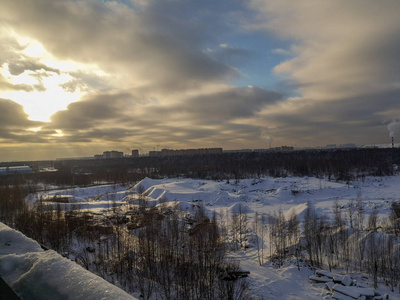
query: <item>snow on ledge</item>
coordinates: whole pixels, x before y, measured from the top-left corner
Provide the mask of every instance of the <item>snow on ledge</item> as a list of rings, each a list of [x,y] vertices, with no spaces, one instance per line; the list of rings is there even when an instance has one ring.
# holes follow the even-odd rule
[[[4,280],[15,292],[22,299],[132,299],[136,299],[127,293],[96,275],[86,270],[77,264],[51,250],[47,251],[43,251],[37,242],[24,236],[22,233],[12,229],[4,224],[0,222],[0,275]]]

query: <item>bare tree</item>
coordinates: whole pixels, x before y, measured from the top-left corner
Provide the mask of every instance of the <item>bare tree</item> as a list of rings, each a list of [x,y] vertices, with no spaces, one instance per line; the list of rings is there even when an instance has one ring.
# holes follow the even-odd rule
[[[360,193],[358,193],[356,204],[356,220],[357,228],[359,231],[363,231],[364,227],[364,207],[362,202],[362,198]]]
[[[287,240],[288,234],[286,224],[286,220],[281,208],[280,208],[278,212],[278,221],[277,226],[278,224],[277,231],[277,252],[280,266],[282,266],[284,261],[286,257]]]
[[[266,219],[264,214],[261,215],[257,212],[255,212],[253,222],[253,229],[255,236],[255,242],[257,250],[257,254],[258,260],[260,265],[264,264],[264,243]]]
[[[313,264],[315,263],[314,258],[315,249],[315,245],[313,239],[314,239],[315,225],[316,214],[314,208],[310,202],[307,203],[307,208],[305,213],[304,222],[304,233],[306,244],[306,249],[308,253],[309,257],[309,261]]]
[[[373,275],[374,281],[374,287],[376,290],[377,286],[378,266],[378,262],[377,231],[377,227],[378,211],[375,207],[374,209],[369,216],[368,220],[369,240],[368,254],[369,268],[370,273]]]
[[[349,218],[350,226],[353,230],[354,227],[354,219],[355,207],[353,199],[352,201],[351,199],[348,203],[348,214]]]
[[[145,189],[143,185],[139,184],[139,185],[137,189],[139,204],[139,211],[143,212],[145,210],[146,206],[146,204]]]
[[[391,211],[390,216],[389,218],[393,233],[397,236],[400,236],[400,202],[396,201],[393,201],[391,204]]]
[[[92,260],[90,253],[87,249],[88,248],[83,248],[77,255],[77,259],[80,264],[84,266],[88,271],[89,269],[89,267]]]
[[[238,208],[238,221],[239,241],[240,245],[242,248],[246,248],[247,239],[246,234],[247,236],[247,230],[248,222],[247,215],[247,211],[246,207],[239,203]]]
[[[295,211],[293,209],[290,216],[290,217],[288,221],[288,234],[290,239],[289,244],[290,242],[291,247],[295,249],[295,258],[296,256],[298,270],[300,270],[299,259],[301,251],[301,246],[299,242],[300,237],[299,222],[298,217]]]

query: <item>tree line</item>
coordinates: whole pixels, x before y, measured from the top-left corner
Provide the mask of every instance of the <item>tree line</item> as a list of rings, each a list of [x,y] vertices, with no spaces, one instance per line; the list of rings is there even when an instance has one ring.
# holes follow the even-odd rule
[[[46,185],[71,186],[77,185],[84,186],[99,182],[130,183],[139,181],[146,177],[154,178],[175,177],[179,176],[189,178],[220,180],[236,180],[266,176],[278,177],[293,176],[306,176],[325,177],[331,180],[343,181],[362,180],[367,176],[388,176],[397,173],[396,165],[400,165],[400,148],[388,149],[379,149],[341,149],[319,150],[273,151],[236,152],[230,153],[179,156],[161,157],[144,157],[91,160],[63,160],[51,162],[58,172],[38,172],[43,162],[22,162],[17,164],[25,164],[30,166],[34,169],[34,174],[29,174],[9,176],[0,176],[0,185],[8,185],[17,177],[34,187],[38,183]]]

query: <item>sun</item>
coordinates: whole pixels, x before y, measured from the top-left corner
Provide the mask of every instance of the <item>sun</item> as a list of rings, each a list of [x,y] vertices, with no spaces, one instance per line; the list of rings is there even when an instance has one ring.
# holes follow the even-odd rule
[[[10,60],[0,66],[0,79],[7,82],[12,88],[4,89],[0,89],[0,98],[9,99],[22,105],[30,120],[48,122],[50,121],[50,116],[58,111],[67,109],[69,104],[80,100],[91,88],[80,78],[73,77],[82,70],[89,72],[98,76],[104,76],[101,70],[95,66],[83,64],[78,62],[61,60],[51,55],[39,41],[25,37],[12,33],[13,38],[17,41],[20,47],[14,51],[15,57],[19,57],[14,61]],[[19,68],[15,72],[15,66]]]

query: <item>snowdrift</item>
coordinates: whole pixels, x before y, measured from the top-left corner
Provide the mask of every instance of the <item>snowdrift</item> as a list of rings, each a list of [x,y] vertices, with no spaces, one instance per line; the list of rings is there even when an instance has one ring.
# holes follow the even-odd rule
[[[113,299],[136,299],[131,296],[122,290],[71,261],[51,250],[47,251],[43,251],[38,243],[26,237],[21,233],[10,228],[2,223],[0,223],[0,275],[4,280],[15,292],[22,299]]]

